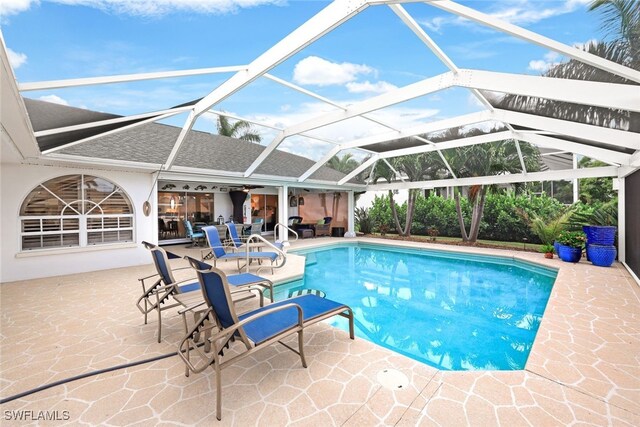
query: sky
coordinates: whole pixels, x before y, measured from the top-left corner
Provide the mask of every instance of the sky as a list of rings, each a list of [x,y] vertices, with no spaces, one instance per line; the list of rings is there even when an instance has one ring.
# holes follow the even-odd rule
[[[100,76],[241,65],[248,64],[327,5],[326,1],[240,0],[1,0],[0,5],[0,25],[13,70],[19,83]],[[372,6],[271,70],[271,74],[345,106],[445,72],[449,71],[387,6]],[[408,3],[403,6],[458,67],[513,73],[538,75],[564,58],[546,49],[460,18],[424,3]],[[205,96],[233,74],[226,73],[201,76],[28,92],[22,96],[110,113],[128,115],[166,109]],[[483,0],[460,3],[569,45],[579,45],[600,38],[598,13],[586,11],[589,0]],[[260,78],[212,108],[282,128],[337,108],[264,78]],[[466,89],[451,88],[369,114],[379,121],[401,128],[482,110],[479,101]],[[389,129],[362,118],[354,118],[309,133],[325,140],[340,142],[384,132]],[[318,160],[334,146],[330,143],[295,135],[285,140],[280,149]],[[199,118],[194,128],[215,133],[215,115],[207,114]],[[256,125],[265,146],[272,140],[278,131]],[[184,125],[186,114],[163,121],[176,126]],[[357,158],[365,157],[366,152],[355,150],[350,152]]]

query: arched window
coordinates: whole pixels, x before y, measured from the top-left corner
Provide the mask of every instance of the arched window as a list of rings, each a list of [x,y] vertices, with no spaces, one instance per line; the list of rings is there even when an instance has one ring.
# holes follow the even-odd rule
[[[118,186],[105,179],[88,175],[66,175],[49,180],[39,185],[30,192],[23,202],[20,212],[22,250],[70,247],[81,247],[133,241],[133,209],[129,198]]]

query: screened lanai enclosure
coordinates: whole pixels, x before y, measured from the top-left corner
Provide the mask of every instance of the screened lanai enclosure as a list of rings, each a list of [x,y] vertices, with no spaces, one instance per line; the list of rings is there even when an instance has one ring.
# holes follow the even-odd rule
[[[638,215],[629,209],[637,204],[640,157],[640,74],[636,54],[607,59],[598,43],[571,46],[473,8],[473,2],[431,1],[336,0],[303,19],[283,39],[242,63],[225,63],[225,58],[212,57],[210,68],[176,69],[170,63],[162,71],[101,76],[76,76],[57,80],[16,82],[3,54],[3,125],[7,132],[2,146],[16,163],[133,172],[144,175],[134,199],[154,202],[149,224],[156,236],[171,237],[183,234],[183,229],[160,229],[158,218],[171,223],[177,207],[184,206],[211,223],[222,215],[215,206],[228,206],[223,219],[232,211],[227,198],[218,203],[215,194],[252,187],[251,213],[265,221],[264,232],[274,232],[274,223],[287,221],[299,199],[313,195],[343,193],[344,230],[353,231],[354,192],[421,189],[514,183],[571,181],[591,177],[613,177],[619,201],[620,257],[639,273]],[[454,49],[436,26],[419,21],[416,17],[434,13],[479,31],[490,32],[517,49],[520,44],[533,44],[563,65],[552,72],[523,74],[497,68],[490,60],[482,70],[465,66],[476,47],[470,38],[468,50]],[[76,106],[58,106],[42,101],[44,95],[85,93],[108,87],[125,97],[127,93],[142,97],[159,82],[172,88],[171,103],[154,97],[152,110],[102,112]],[[411,57],[413,64],[379,80],[375,70],[365,65],[356,44],[365,45],[380,55]],[[367,81],[343,81],[344,95],[332,100],[323,89],[338,78],[331,70],[366,76]],[[259,139],[239,142],[236,135],[223,135],[220,116],[227,124],[244,123]],[[503,160],[501,169],[486,167],[483,174],[470,173],[469,162],[484,163],[489,152]],[[343,62],[321,58],[324,47],[346,43]],[[234,112],[242,103],[251,103],[257,113],[248,117]],[[411,44],[394,45],[394,34],[413,33]],[[580,168],[577,160],[587,158],[600,161],[601,166]],[[274,108],[287,112],[286,119],[274,120]],[[440,99],[448,99],[453,108],[437,109]],[[368,25],[371,31],[359,34],[354,23]],[[262,93],[277,93],[277,103]],[[245,211],[236,221],[248,221]],[[300,111],[288,111],[295,104]]]

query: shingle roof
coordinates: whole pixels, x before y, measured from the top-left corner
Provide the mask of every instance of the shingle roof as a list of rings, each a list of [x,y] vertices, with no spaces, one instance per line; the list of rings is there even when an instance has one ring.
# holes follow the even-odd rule
[[[180,128],[156,123],[147,123],[136,127],[62,149],[60,153],[69,155],[155,164],[163,164],[167,159],[180,132]],[[266,147],[242,140],[192,130],[188,134],[174,163],[177,166],[235,172],[244,172]],[[25,104],[35,131],[118,117],[114,115],[85,110],[37,100],[25,99]],[[286,177],[298,177],[315,164],[313,160],[276,149],[260,166],[255,173]],[[310,179],[336,182],[343,178],[344,174],[328,167],[323,166],[310,177]],[[37,139],[42,149],[48,144]]]

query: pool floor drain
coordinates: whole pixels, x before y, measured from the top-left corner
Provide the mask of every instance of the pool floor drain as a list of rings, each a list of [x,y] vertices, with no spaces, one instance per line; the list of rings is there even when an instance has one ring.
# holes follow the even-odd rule
[[[377,373],[377,379],[380,384],[385,388],[391,390],[398,390],[405,389],[409,386],[409,381],[406,375],[405,375],[399,371],[392,369],[385,369]]]

